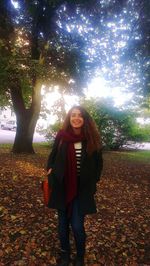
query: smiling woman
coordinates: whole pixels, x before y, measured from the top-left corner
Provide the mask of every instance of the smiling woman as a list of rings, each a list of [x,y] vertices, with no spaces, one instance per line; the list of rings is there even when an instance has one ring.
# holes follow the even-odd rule
[[[48,174],[48,181],[52,189],[52,193],[48,203],[48,207],[57,210],[58,216],[58,234],[61,250],[61,261],[56,265],[63,266],[69,266],[71,261],[70,254],[71,256],[70,241],[70,226],[71,226],[74,237],[76,249],[76,257],[74,263],[75,266],[84,266],[85,248],[86,236],[84,224],[85,215],[96,213],[96,204],[94,196],[96,192],[96,185],[99,180],[103,165],[100,136],[95,123],[87,111],[82,106],[74,106],[69,111],[65,119],[61,130],[59,130],[56,137],[50,154],[48,158],[47,168]]]

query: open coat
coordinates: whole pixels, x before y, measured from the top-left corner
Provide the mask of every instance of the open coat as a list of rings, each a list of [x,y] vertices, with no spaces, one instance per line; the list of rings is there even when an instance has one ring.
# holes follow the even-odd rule
[[[78,182],[78,188],[77,197],[79,206],[79,210],[81,214],[85,215],[87,214],[91,214],[96,212],[96,203],[95,205],[94,195],[96,191],[96,184],[100,179],[101,172],[103,167],[102,152],[95,151],[90,155],[87,154],[86,149],[86,143],[85,140],[82,144],[81,160],[80,171],[80,176]],[[56,138],[51,152],[49,156],[47,166],[47,170],[52,168],[51,174],[48,177],[49,184],[52,188],[52,193],[48,205],[49,208],[53,208],[59,210],[66,210],[65,202],[65,198],[64,175],[67,155],[67,143],[62,143],[59,146],[60,140]]]

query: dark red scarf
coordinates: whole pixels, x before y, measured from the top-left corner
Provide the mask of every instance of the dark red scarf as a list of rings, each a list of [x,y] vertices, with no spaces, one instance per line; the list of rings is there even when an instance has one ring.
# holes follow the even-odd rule
[[[60,140],[60,145],[65,142],[65,143],[69,144],[67,146],[67,161],[65,169],[65,199],[67,208],[71,209],[70,208],[70,206],[72,201],[77,195],[77,170],[76,155],[74,145],[74,143],[78,142],[82,142],[85,138],[84,134],[82,133],[79,135],[74,134],[74,132],[72,131],[68,131],[60,130],[57,135],[57,136]]]

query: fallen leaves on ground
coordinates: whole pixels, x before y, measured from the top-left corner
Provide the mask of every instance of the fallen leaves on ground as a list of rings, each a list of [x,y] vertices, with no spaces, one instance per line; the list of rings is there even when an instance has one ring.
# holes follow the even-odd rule
[[[97,186],[97,192],[95,197],[97,202],[97,214],[86,216],[85,225],[87,235],[86,254],[85,261],[87,266],[95,266],[104,265],[108,266],[115,265],[129,265],[133,266],[142,265],[150,265],[149,227],[150,215],[149,181],[150,173],[150,163],[145,164],[141,162],[131,162],[121,158],[120,153],[114,152],[104,153],[104,171],[101,180]],[[55,265],[60,252],[57,231],[57,213],[53,210],[49,210],[43,203],[43,197],[41,187],[41,182],[46,175],[45,168],[48,152],[42,151],[42,147],[36,155],[15,155],[11,153],[6,149],[1,149],[0,164],[0,199],[0,237],[1,241],[0,254],[0,265],[23,266],[42,266]],[[71,233],[72,255],[73,259],[75,255],[75,248],[72,234]]]

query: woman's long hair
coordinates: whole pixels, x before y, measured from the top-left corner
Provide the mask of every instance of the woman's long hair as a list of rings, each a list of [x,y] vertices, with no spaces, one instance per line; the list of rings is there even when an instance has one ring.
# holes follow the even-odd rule
[[[91,117],[89,113],[81,106],[73,106],[69,111],[64,121],[62,128],[63,130],[67,131],[71,129],[70,118],[71,114],[74,108],[75,109],[81,110],[80,111],[84,120],[84,123],[82,129],[86,139],[87,143],[87,152],[88,154],[92,154],[95,151],[97,151],[101,149],[102,147],[100,134],[97,127],[95,122]]]

